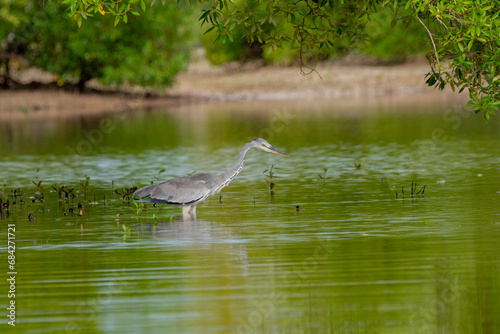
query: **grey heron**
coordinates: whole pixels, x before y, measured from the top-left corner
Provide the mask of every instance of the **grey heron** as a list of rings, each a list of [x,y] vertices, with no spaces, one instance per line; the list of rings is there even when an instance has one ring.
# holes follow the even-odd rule
[[[244,145],[239,154],[238,160],[229,170],[224,173],[217,175],[206,173],[174,178],[156,185],[152,185],[144,187],[136,191],[133,196],[134,200],[148,203],[167,204],[182,207],[183,215],[184,220],[190,218],[191,216],[196,217],[196,206],[205,201],[212,195],[219,192],[235,178],[242,169],[245,161],[244,159],[248,150],[252,148],[257,148],[267,152],[278,154],[287,157],[289,156],[271,145],[266,141],[260,138],[257,138]]]

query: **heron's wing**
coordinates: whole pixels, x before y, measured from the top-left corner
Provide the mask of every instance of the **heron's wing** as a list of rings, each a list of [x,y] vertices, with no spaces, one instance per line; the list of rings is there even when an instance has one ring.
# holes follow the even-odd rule
[[[152,191],[156,186],[155,185],[151,185],[142,188],[138,190],[134,193],[134,198],[139,199],[141,199],[146,198],[150,196]]]
[[[175,178],[160,184],[151,189],[150,195],[152,199],[164,201],[169,204],[189,204],[202,201],[210,197],[212,180],[215,176],[211,174],[197,174],[191,176]]]

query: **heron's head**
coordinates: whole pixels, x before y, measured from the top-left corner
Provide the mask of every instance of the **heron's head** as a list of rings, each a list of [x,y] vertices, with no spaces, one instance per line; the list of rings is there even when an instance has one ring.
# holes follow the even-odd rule
[[[272,153],[279,154],[283,156],[288,157],[288,155],[276,148],[269,144],[266,140],[259,138],[252,140],[252,146],[260,149],[264,151]]]

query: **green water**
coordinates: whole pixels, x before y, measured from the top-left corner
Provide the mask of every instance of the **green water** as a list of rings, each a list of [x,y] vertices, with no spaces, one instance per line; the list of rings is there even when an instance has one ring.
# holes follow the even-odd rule
[[[369,101],[364,104],[340,106],[336,103],[234,102],[112,114],[101,118],[63,121],[0,123],[0,175],[4,201],[10,193],[10,207],[0,221],[2,271],[8,279],[7,246],[8,224],[15,224],[16,327],[7,325],[8,286],[2,278],[2,333],[500,333],[500,177],[500,120],[496,117],[486,124],[481,117],[468,114],[448,103],[436,104],[417,99],[404,104]],[[244,170],[223,192],[197,208],[198,220],[184,222],[179,208],[151,206],[141,212],[112,191],[196,172],[219,172],[232,166],[242,145],[256,137],[262,137],[291,156],[287,158],[255,150],[249,152]],[[71,185],[78,197],[60,200],[51,185]],[[275,164],[274,191],[271,195],[264,171]],[[42,181],[44,202],[36,202],[34,182]],[[424,196],[411,196],[411,181],[417,182],[416,191],[426,185]],[[86,202],[79,182],[91,177]],[[22,188],[22,197],[11,197],[14,188]],[[365,160],[362,170],[354,166]]]

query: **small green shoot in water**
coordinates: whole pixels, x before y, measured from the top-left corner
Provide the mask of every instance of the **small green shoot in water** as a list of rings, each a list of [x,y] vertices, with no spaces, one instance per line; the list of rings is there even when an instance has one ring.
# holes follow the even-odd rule
[[[123,240],[126,241],[126,238],[131,235],[131,232],[129,227],[124,224],[122,224],[122,228],[124,232],[123,236]]]
[[[358,164],[355,160],[354,163],[354,165],[356,169],[361,170],[365,167],[364,166],[365,160],[362,160],[361,163]]]
[[[269,168],[263,171],[263,173],[268,173],[264,176],[266,176],[269,190],[270,190],[271,195],[274,195],[274,188],[275,184],[274,179],[275,178],[279,176],[275,176],[275,170],[277,169],[273,163]]]
[[[138,217],[141,212],[142,214],[142,199],[140,203],[140,205],[133,197],[132,200],[133,202],[136,207],[136,217]]]
[[[98,203],[96,199],[96,195],[94,193],[94,200],[93,201],[88,204],[90,205],[98,205]]]
[[[154,177],[158,183],[159,184],[160,184],[162,180],[161,177],[161,173],[165,172],[165,169],[156,169],[154,170],[158,172],[158,176],[154,176]],[[150,184],[153,185],[154,185],[155,180],[151,180]]]
[[[40,181],[36,182],[32,180],[32,183],[36,185],[35,186],[40,190],[43,191],[43,186],[42,188],[41,183],[44,181]]]
[[[411,196],[412,198],[418,195],[424,196],[424,192],[425,192],[426,185],[423,186],[418,192],[416,191],[417,187],[417,183],[413,181],[412,180],[411,191]]]
[[[137,189],[137,187],[132,187],[130,188],[124,188],[120,191],[118,190],[114,190],[114,193],[119,195],[122,196],[122,200],[125,201],[130,202],[130,195],[132,195]]]
[[[0,196],[0,198],[4,198],[3,197],[5,193],[5,189],[7,182],[6,180],[0,179],[0,183],[2,184],[2,190]]]
[[[60,200],[63,196],[68,199],[71,197],[71,199],[73,199],[77,196],[74,194],[73,193],[74,187],[66,186],[64,185],[60,186],[56,185],[52,185],[52,188],[56,191],[58,192],[58,196]]]
[[[157,220],[158,216],[157,218],[156,214],[154,214],[152,215],[153,221],[153,225],[156,227],[158,223]]]
[[[426,185],[422,186],[418,192],[417,189],[417,183],[413,181],[412,181],[411,185],[410,194],[411,198],[413,199],[418,196],[424,197],[424,193],[426,188]],[[401,198],[403,199],[405,198],[404,187],[403,185],[401,188]],[[399,195],[397,191],[396,192],[396,199],[400,198],[399,197]]]
[[[35,199],[35,200],[32,201],[35,202],[35,201],[40,203],[44,201],[44,189],[41,183],[44,182],[39,180],[39,176],[38,174],[40,170],[40,168],[36,168],[34,169],[35,175],[35,180],[32,180],[32,182],[37,188],[34,195]]]
[[[323,181],[323,189],[327,188],[326,187],[326,181],[327,179],[331,179],[331,177],[327,177],[326,175],[327,175],[328,168],[323,168],[323,176],[322,174],[318,174],[318,175]]]
[[[39,174],[40,168],[36,168],[34,169],[33,169],[35,173],[35,180],[38,181],[39,179],[38,172]]]
[[[87,178],[83,181],[80,181],[80,185],[83,187],[84,193],[84,198],[86,202],[87,200],[87,194],[89,189],[90,181],[90,177],[88,176],[85,177]]]

